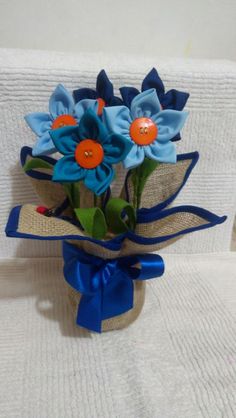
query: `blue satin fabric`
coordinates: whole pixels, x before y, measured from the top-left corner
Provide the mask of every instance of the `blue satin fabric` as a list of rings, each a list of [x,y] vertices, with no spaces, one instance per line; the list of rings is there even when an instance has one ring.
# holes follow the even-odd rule
[[[63,244],[64,269],[64,275],[66,280],[69,285],[82,294],[78,309],[77,320],[77,324],[92,331],[101,332],[102,319],[103,320],[125,313],[133,307],[133,280],[147,280],[152,278],[159,277],[164,273],[164,262],[161,256],[154,254],[137,255],[111,259],[104,259],[88,254],[77,247],[64,241]],[[136,267],[137,263],[139,267]]]

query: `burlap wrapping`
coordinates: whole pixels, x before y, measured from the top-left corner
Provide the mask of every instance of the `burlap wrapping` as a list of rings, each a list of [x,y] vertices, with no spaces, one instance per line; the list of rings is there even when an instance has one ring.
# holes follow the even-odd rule
[[[64,220],[53,217],[46,217],[37,213],[35,206],[29,204],[23,206],[20,213],[17,231],[24,234],[38,236],[46,238],[49,237],[63,240],[69,237],[69,241],[83,250],[99,257],[108,259],[128,255],[151,252],[159,250],[181,238],[180,236],[153,244],[141,244],[125,238],[120,249],[116,250],[112,250],[86,239],[86,235],[74,225]],[[189,160],[180,161],[175,165],[165,164],[160,165],[150,177],[147,182],[141,201],[141,206],[149,208],[166,200],[180,188],[187,170],[193,160]],[[135,232],[137,235],[148,238],[155,237],[167,237],[180,231],[185,229],[202,225],[207,222],[202,217],[192,213],[181,212],[170,215],[168,218],[159,219],[146,223],[137,224]],[[107,320],[103,321],[102,326],[103,331],[123,328],[135,320],[141,311],[144,303],[145,293],[145,282],[141,281],[134,281],[134,304],[133,309],[123,314]],[[50,181],[31,179],[33,185],[41,200],[48,206],[61,203],[65,197],[64,189],[59,185],[55,184]],[[76,314],[81,295],[68,285],[68,292],[71,305]],[[93,206],[93,194],[82,186],[82,192],[81,207],[89,207]],[[129,180],[127,184],[130,200],[132,202],[133,193],[132,182]],[[104,241],[105,242],[113,238],[110,234]],[[78,241],[78,235],[82,238]]]
[[[150,208],[166,200],[171,196],[179,189],[183,182],[185,176],[188,169],[192,163],[192,159],[190,157],[189,159],[181,160],[174,164],[167,164],[163,163],[157,167],[155,171],[151,174],[147,180],[146,184],[141,197],[140,208]],[[122,195],[127,201],[128,198],[131,203],[133,202],[133,186],[131,176],[128,177],[127,186],[128,195],[127,197],[125,188],[123,188]]]

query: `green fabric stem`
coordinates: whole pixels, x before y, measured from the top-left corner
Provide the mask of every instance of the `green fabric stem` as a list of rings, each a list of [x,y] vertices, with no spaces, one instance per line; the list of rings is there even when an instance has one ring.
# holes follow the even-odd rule
[[[132,170],[132,177],[131,177],[133,185],[134,192],[133,195],[133,201],[135,209],[139,209],[140,206],[142,193],[144,189],[146,183],[149,177],[152,173],[157,167],[160,163],[156,161],[146,158],[145,158],[143,163],[139,166]]]
[[[80,191],[79,182],[75,183],[63,183],[63,186],[67,196],[68,196],[72,208],[78,208],[80,205]]]
[[[134,207],[126,201],[122,199],[118,198],[111,198],[107,203],[105,211],[107,223],[109,228],[112,232],[116,234],[120,234],[125,232],[129,230],[129,229],[134,230],[136,222],[136,219]]]
[[[107,226],[104,214],[100,208],[93,207],[95,208],[78,208],[74,209],[77,218],[87,234],[96,239],[103,239],[105,236],[107,232]]]

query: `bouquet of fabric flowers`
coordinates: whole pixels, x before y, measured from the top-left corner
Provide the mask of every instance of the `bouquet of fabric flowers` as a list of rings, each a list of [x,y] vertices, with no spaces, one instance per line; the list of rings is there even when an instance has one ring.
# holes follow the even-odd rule
[[[32,113],[25,116],[26,121],[37,137],[34,148],[22,147],[21,162],[24,170],[29,176],[42,202],[42,206],[27,205],[15,207],[11,212],[6,229],[7,236],[45,240],[59,240],[63,241],[64,275],[68,286],[70,302],[77,312],[76,324],[97,332],[125,327],[139,315],[144,302],[145,280],[163,275],[165,265],[161,256],[151,253],[171,244],[185,234],[222,223],[226,217],[219,217],[201,208],[193,206],[170,207],[173,201],[186,182],[198,159],[198,152],[177,155],[175,141],[180,140],[180,133],[189,114],[183,110],[189,95],[175,90],[165,91],[164,86],[156,70],[152,69],[143,81],[141,92],[131,86],[120,88],[121,98],[114,96],[113,86],[103,69],[98,75],[96,89],[82,88],[74,91],[72,96],[62,85],[58,85],[49,100],[49,113]],[[120,185],[123,178],[123,184],[118,193],[116,185]],[[55,154],[53,159],[49,154]]]

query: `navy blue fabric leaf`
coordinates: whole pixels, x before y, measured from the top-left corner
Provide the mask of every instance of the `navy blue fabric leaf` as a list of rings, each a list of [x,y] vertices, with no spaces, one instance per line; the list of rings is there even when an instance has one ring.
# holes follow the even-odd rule
[[[144,79],[142,83],[142,91],[144,91],[152,88],[156,89],[159,99],[162,94],[164,94],[165,90],[164,85],[161,79],[158,74],[157,70],[154,67],[147,75]]]
[[[119,89],[125,106],[130,107],[132,101],[139,93],[138,89],[137,89],[133,87],[123,87]]]
[[[104,70],[101,70],[97,77],[96,89],[97,91],[98,97],[103,99],[106,102],[104,103],[108,103],[110,102],[112,98],[114,93],[112,84],[107,76],[106,72]]]
[[[83,99],[96,99],[101,98],[105,101],[105,105],[107,106],[111,106],[122,105],[123,103],[122,99],[118,97],[114,96],[114,92],[113,85],[109,79],[104,69],[99,72],[99,73],[97,77],[96,85],[96,89],[84,88],[77,89],[73,91],[73,96],[76,103]]]
[[[172,89],[166,93],[165,94],[162,98],[162,99],[161,103],[164,109],[171,109],[175,110],[182,111],[189,97],[189,94],[187,93],[178,91],[174,89]]]
[[[95,90],[88,88],[82,88],[73,91],[73,96],[76,103],[80,101],[81,100],[86,99],[90,99],[94,100],[98,98],[97,93]]]

